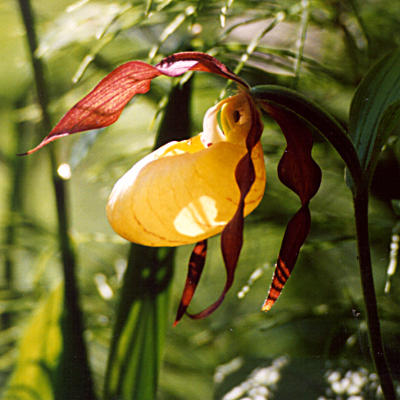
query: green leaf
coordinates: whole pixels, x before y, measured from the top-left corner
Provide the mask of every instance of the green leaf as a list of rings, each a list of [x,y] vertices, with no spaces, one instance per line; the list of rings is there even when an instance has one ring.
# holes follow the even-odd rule
[[[354,95],[350,110],[349,131],[360,160],[363,171],[368,171],[371,176],[378,157],[382,147],[390,134],[398,124],[400,116],[400,49],[385,57],[372,67],[362,81]]]
[[[59,285],[37,311],[33,317],[20,342],[19,347],[19,355],[16,367],[10,380],[8,386],[4,399],[5,400],[17,399],[22,400],[51,400],[55,399],[54,392],[54,386],[61,353],[63,348],[62,343],[62,338],[61,319],[63,311],[63,286]]]

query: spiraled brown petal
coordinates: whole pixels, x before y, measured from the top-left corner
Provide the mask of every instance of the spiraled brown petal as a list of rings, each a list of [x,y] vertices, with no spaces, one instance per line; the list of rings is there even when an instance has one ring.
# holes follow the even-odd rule
[[[298,254],[310,230],[311,219],[308,204],[319,188],[321,180],[321,170],[312,158],[311,154],[312,146],[312,132],[308,125],[297,115],[286,109],[266,103],[262,103],[262,107],[280,126],[288,144],[278,167],[278,173],[281,181],[299,196],[302,206],[288,224],[282,243],[269,294],[262,307],[263,311],[268,311],[272,306],[279,296],[295,265]]]

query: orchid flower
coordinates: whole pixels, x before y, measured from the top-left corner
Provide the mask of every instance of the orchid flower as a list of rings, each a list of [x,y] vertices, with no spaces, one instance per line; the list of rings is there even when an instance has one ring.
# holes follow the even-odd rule
[[[288,224],[283,240],[269,293],[262,307],[264,311],[269,310],[277,299],[293,269],[300,249],[309,233],[311,220],[308,204],[318,189],[321,181],[321,171],[311,157],[312,139],[310,128],[304,120],[290,110],[284,107],[273,96],[267,97],[256,88],[250,88],[247,83],[210,55],[197,52],[185,52],[172,55],[154,66],[138,61],[132,61],[118,67],[108,75],[85,97],[69,110],[44,140],[35,148],[25,154],[30,154],[54,140],[74,133],[108,126],[118,119],[123,109],[135,94],[148,92],[151,80],[161,75],[175,77],[190,71],[200,71],[213,73],[234,81],[238,87],[238,94],[223,100],[208,110],[204,118],[202,133],[188,140],[168,143],[148,155],[132,167],[115,185],[108,200],[107,213],[110,224],[117,233],[129,241],[149,246],[174,246],[196,243],[190,259],[187,278],[175,323],[186,313],[193,318],[202,318],[213,312],[221,303],[232,284],[242,245],[244,217],[255,209],[263,197],[266,179],[263,153],[260,139],[263,129],[259,111],[267,113],[277,122],[286,138],[287,146],[278,168],[279,179],[297,194],[301,201],[301,207]],[[219,298],[204,310],[196,314],[188,314],[187,310],[199,281],[205,262],[208,238],[221,232],[221,248],[227,276],[225,285]]]

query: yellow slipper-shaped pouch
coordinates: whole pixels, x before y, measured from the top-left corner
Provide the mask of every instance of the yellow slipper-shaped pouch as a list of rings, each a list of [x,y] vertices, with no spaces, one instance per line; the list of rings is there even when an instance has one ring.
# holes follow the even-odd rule
[[[133,166],[114,186],[107,205],[107,214],[110,224],[117,233],[129,241],[149,246],[177,246],[196,242],[219,233],[232,218],[237,209],[240,197],[240,193],[235,177],[235,169],[240,160],[247,152],[246,139],[252,124],[250,107],[247,97],[243,92],[222,101],[207,111],[203,124],[203,133],[193,138],[179,142],[171,142],[151,153]],[[252,149],[252,160],[254,165],[256,178],[245,200],[244,214],[247,215],[255,209],[263,197],[265,186],[265,168],[262,148],[260,142]],[[218,117],[223,128],[219,128]]]

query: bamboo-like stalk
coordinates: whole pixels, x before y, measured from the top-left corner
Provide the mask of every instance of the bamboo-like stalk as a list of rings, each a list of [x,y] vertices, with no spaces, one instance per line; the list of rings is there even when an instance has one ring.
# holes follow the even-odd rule
[[[69,235],[69,224],[67,200],[67,184],[57,173],[58,161],[55,146],[48,147],[52,173],[52,180],[55,196],[58,227],[58,238],[63,270],[64,282],[64,292],[65,310],[62,323],[64,328],[63,345],[63,361],[67,359],[72,360],[78,364],[76,369],[60,367],[60,379],[66,382],[59,382],[59,389],[56,389],[55,397],[58,398],[57,393],[64,398],[79,398],[75,396],[80,390],[79,399],[95,399],[93,384],[89,367],[86,347],[83,337],[84,329],[82,315],[79,304],[79,294],[76,276],[76,256]],[[49,102],[48,89],[45,78],[43,62],[36,56],[37,42],[33,13],[31,7],[30,0],[18,0],[20,11],[26,34],[38,101],[41,112],[43,133],[48,133],[52,127],[50,115],[48,110]],[[69,379],[79,379],[79,385],[73,380]]]
[[[6,225],[4,229],[5,244],[4,259],[4,269],[3,273],[4,287],[11,296],[14,289],[15,269],[15,259],[16,231],[17,219],[22,211],[22,192],[23,178],[25,174],[23,160],[15,156],[7,160],[7,164],[10,172],[10,191],[8,197],[8,214],[6,218]],[[18,153],[23,152],[23,133],[22,135],[23,128],[22,123],[18,121],[15,125],[16,134],[13,139],[13,144],[11,152]],[[6,330],[12,325],[12,313],[8,312],[3,312],[0,317],[0,323],[1,329]],[[15,106],[17,109],[22,106],[23,100],[21,99],[16,102]]]

